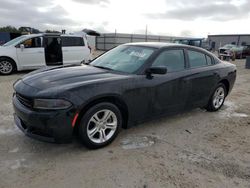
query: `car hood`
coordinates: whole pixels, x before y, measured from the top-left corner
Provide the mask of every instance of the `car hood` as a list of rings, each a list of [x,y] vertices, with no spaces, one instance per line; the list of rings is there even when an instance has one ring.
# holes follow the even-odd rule
[[[232,51],[241,51],[244,49],[236,47],[231,48],[227,47],[222,47],[220,48],[219,49],[219,50],[223,50]]]
[[[22,80],[24,83],[37,89],[46,89],[46,90],[51,88],[55,89],[56,88],[60,89],[61,88],[73,88],[76,86],[88,84],[98,82],[102,82],[106,80],[108,80],[117,79],[125,76],[126,78],[126,75],[117,73],[116,72],[98,68],[87,65],[82,65],[80,66],[67,66],[69,67],[62,66],[58,67],[41,69],[30,73],[23,77]]]

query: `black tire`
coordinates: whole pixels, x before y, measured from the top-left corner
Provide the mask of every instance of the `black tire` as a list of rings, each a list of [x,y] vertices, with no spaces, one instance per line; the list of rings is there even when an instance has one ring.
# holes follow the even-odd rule
[[[97,149],[105,146],[111,143],[116,137],[117,136],[122,124],[122,116],[120,111],[118,107],[115,105],[111,103],[107,102],[104,102],[97,104],[92,107],[89,109],[87,111],[83,116],[81,119],[79,127],[79,136],[83,144],[88,148],[93,149]],[[97,143],[90,139],[88,132],[91,120],[95,114],[99,113],[103,113],[99,111],[104,111],[102,110],[107,110],[113,112],[113,113],[116,117],[117,123],[116,130],[115,128],[114,132],[110,138],[105,141],[101,143]],[[96,132],[96,135],[100,137],[100,132]],[[107,119],[106,123],[108,121]],[[98,126],[93,126],[96,127]]]
[[[205,107],[207,111],[213,112],[217,111],[223,106],[225,99],[227,95],[227,91],[225,85],[223,83],[219,83],[213,92],[206,107]],[[224,97],[222,102],[220,106],[219,104],[219,108],[217,105],[217,107],[215,106],[213,100],[214,102],[214,97],[216,92],[218,89],[219,88],[223,88],[224,92]]]
[[[0,74],[3,75],[9,75],[13,73],[15,70],[16,72],[16,66],[15,62],[11,59],[3,57],[1,57],[0,60]],[[6,65],[6,62],[9,67],[10,65],[10,70],[7,70],[3,68],[1,67],[4,66],[5,63]]]

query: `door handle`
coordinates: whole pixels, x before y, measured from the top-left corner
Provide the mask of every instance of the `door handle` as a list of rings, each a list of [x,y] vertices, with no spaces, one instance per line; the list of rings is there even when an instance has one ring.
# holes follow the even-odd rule
[[[183,77],[183,81],[186,82],[191,80],[196,76],[200,74],[198,73],[193,73],[195,74],[191,74]]]
[[[45,53],[42,51],[38,51],[38,53]]]

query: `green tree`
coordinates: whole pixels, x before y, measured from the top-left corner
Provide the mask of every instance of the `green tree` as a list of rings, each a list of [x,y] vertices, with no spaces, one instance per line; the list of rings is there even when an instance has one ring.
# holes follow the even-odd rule
[[[7,26],[3,27],[0,27],[0,32],[9,32],[16,33],[20,33],[18,29],[13,26]]]

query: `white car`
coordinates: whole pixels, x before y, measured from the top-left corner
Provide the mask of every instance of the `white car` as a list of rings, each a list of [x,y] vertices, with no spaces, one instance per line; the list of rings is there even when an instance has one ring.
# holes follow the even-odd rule
[[[54,34],[32,34],[28,35],[24,35],[14,39],[6,43],[2,46],[0,46],[0,74],[8,75],[15,71],[34,69],[40,68],[46,66],[51,66],[73,64],[80,64],[83,62],[88,62],[91,58],[91,50],[89,46],[87,41],[86,36],[78,35]]]

